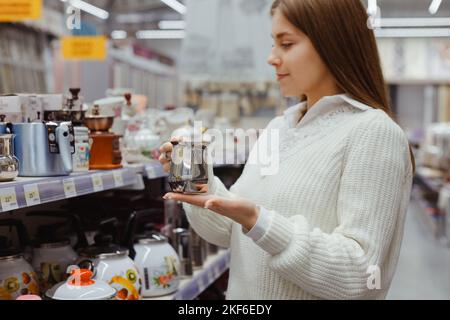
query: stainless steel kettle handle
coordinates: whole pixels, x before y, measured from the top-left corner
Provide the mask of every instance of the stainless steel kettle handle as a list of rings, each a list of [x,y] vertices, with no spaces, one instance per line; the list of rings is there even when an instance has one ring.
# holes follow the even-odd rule
[[[70,141],[70,137],[69,126],[65,123],[61,123],[56,129],[56,142],[58,143],[60,154],[64,169],[67,172],[72,172],[73,167],[72,164],[72,157]]]

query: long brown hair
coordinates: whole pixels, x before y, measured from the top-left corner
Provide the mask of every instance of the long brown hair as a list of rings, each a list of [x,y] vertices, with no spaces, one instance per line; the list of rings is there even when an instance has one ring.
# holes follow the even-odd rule
[[[300,30],[310,39],[318,53],[334,77],[340,89],[357,100],[376,109],[381,109],[394,119],[390,106],[387,88],[382,71],[381,64],[374,32],[368,25],[369,17],[363,5],[361,0],[274,0],[271,9],[272,16],[277,8],[289,22]],[[410,147],[411,161],[414,173],[416,164]]]

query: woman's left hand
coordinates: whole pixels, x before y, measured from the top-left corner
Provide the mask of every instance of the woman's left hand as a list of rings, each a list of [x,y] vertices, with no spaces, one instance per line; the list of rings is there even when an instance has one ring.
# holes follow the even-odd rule
[[[233,220],[242,225],[245,229],[250,230],[252,229],[258,219],[259,213],[258,207],[253,203],[245,199],[237,198],[232,198],[234,199],[220,197],[213,195],[189,195],[178,193],[168,193],[162,198],[166,199],[170,199],[187,203],[203,208],[208,209]]]

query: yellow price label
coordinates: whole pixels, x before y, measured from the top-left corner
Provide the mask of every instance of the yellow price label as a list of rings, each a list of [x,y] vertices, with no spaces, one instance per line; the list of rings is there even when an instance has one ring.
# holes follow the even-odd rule
[[[122,174],[122,172],[120,171],[114,171],[113,174],[114,179],[115,183],[116,188],[117,187],[120,187],[124,185]]]
[[[104,189],[103,184],[102,176],[100,174],[96,174],[92,176],[92,180],[93,186],[94,191],[102,191]]]
[[[106,59],[107,53],[107,40],[105,36],[66,36],[62,38],[61,43],[61,47],[62,57],[67,60],[102,60]]]
[[[66,198],[73,197],[77,195],[74,179],[67,179],[63,181],[64,190]]]
[[[14,22],[26,20],[36,20],[42,18],[42,0],[0,0],[0,22]]]
[[[17,200],[15,189],[14,187],[10,188],[1,189],[0,192],[0,200],[3,212],[4,211],[8,211],[16,209],[18,209],[18,205]]]
[[[37,205],[41,203],[39,191],[37,184],[32,184],[28,185],[25,185],[23,186],[24,190],[25,198],[28,206]]]

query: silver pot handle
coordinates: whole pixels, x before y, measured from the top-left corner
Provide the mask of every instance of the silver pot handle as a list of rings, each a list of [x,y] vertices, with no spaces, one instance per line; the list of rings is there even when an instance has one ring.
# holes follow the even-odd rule
[[[72,160],[71,148],[70,141],[70,134],[68,125],[62,122],[56,129],[56,141],[59,147],[60,155],[63,165],[65,171],[69,173],[73,171]]]

